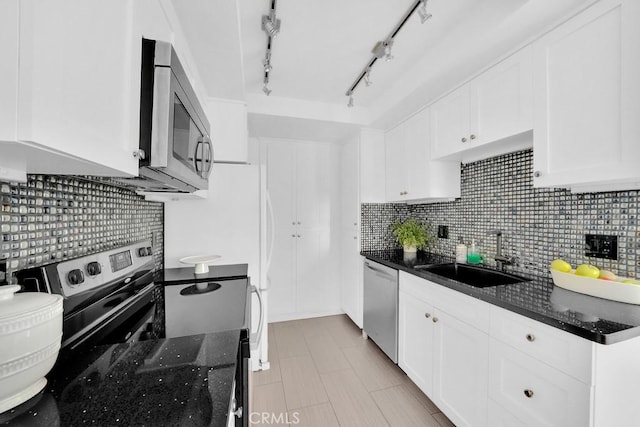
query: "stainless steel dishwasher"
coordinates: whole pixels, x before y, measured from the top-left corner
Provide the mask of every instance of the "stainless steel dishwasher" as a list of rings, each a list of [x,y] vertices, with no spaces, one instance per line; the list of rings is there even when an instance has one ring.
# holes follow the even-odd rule
[[[386,266],[367,259],[363,263],[364,273],[364,301],[363,305],[364,311],[363,315],[364,331],[394,363],[397,363],[398,357],[398,270]]]

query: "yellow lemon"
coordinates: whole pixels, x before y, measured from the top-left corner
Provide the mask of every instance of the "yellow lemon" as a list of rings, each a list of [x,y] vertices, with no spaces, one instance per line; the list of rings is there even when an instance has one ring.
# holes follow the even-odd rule
[[[554,259],[549,267],[553,270],[555,270],[567,273],[571,271],[571,265],[565,261],[561,259]]]
[[[600,274],[600,270],[596,267],[592,265],[588,264],[580,264],[576,269],[575,273],[576,275],[588,277],[593,278],[598,278]]]

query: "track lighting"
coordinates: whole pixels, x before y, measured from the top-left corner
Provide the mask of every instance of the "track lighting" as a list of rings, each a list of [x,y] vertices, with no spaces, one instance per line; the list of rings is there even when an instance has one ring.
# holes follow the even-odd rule
[[[422,25],[423,24],[429,19],[433,16],[429,13],[426,8],[428,0],[421,0],[419,5],[417,9]]]
[[[273,40],[279,33],[281,20],[276,19],[276,0],[271,0],[271,7],[268,15],[262,15],[262,29],[267,33],[267,44],[265,57],[262,63],[264,71],[263,88],[262,90],[268,97],[272,91],[268,86],[269,85],[270,75],[273,69],[271,62],[272,44]]]
[[[364,76],[364,78],[365,86],[369,86],[373,83],[370,77],[371,70],[372,69],[368,68]]]
[[[275,11],[273,8],[269,14],[270,15],[262,15],[262,29],[266,32],[269,37],[274,38],[277,36],[280,30],[280,26],[281,22],[280,19],[276,19],[275,15]]]
[[[359,74],[345,94],[349,99],[348,107],[353,106],[353,92],[363,80],[366,86],[373,84],[370,78],[371,70],[376,61],[383,58],[387,61],[393,60],[392,50],[394,39],[413,13],[417,12],[423,24],[433,16],[427,10],[427,4],[428,0],[414,0],[403,16],[402,16],[397,25],[393,28],[388,37],[381,41],[378,41],[372,50],[372,57]]]

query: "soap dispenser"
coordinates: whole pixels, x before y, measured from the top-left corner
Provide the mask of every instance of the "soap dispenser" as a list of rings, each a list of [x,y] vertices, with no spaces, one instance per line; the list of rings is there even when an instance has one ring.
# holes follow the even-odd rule
[[[462,237],[460,237],[459,243],[456,247],[456,256],[455,258],[457,263],[466,263],[467,259],[467,247],[464,243]]]

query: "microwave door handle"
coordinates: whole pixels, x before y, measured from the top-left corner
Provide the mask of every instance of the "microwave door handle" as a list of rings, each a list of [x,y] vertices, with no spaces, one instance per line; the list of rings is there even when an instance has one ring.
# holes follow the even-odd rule
[[[201,174],[199,163],[202,163],[202,157],[198,155],[199,149],[203,144],[203,140],[198,140],[195,147],[195,153],[194,151],[193,161],[194,169],[198,175],[202,175]]]
[[[204,161],[204,165],[203,170],[204,174],[203,178],[207,178],[210,173],[212,167],[214,155],[213,151],[213,147],[211,142],[207,137],[203,144],[205,144],[207,148],[208,147],[206,151],[206,157]]]

